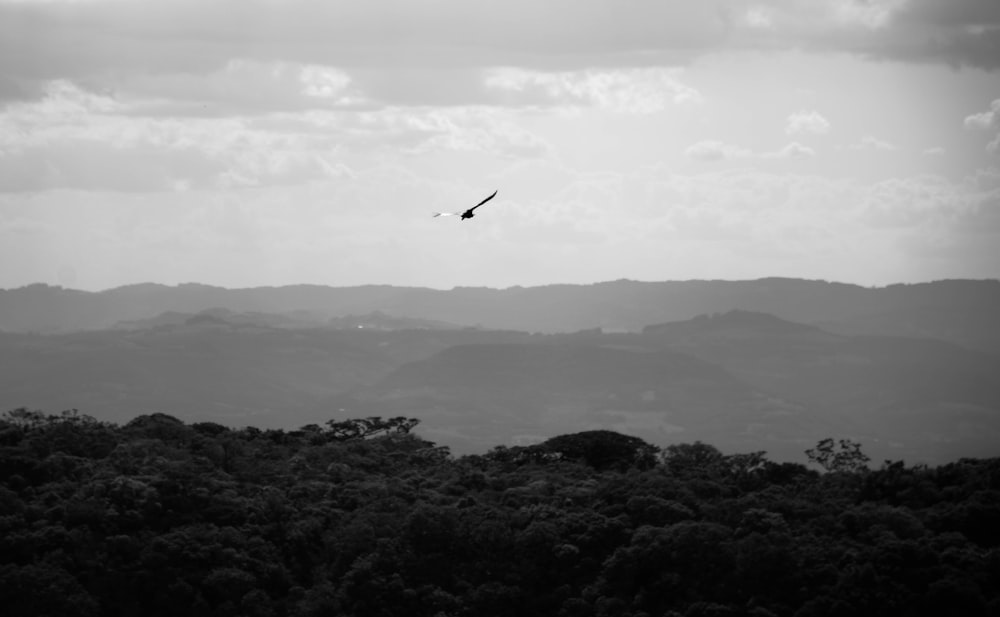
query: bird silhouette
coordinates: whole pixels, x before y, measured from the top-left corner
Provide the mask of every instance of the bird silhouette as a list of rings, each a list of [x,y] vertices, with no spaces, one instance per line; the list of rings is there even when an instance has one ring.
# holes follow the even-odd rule
[[[494,198],[498,191],[494,191],[494,193],[484,199],[475,206],[461,213],[450,213],[434,212],[433,217],[446,216],[460,216],[462,220],[474,218],[474,210]]]

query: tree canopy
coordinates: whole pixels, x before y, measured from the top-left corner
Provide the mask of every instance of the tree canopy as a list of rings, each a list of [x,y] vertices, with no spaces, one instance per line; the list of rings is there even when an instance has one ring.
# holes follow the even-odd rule
[[[558,436],[538,445],[457,457],[414,433],[419,421],[409,418],[334,420],[293,431],[231,428],[209,422],[187,424],[164,413],[141,416],[121,427],[71,411],[56,416],[19,408],[0,416],[0,602],[4,615],[90,615],[414,616],[553,615],[565,617],[747,615],[751,616],[997,614],[1000,605],[1000,459],[966,459],[934,468],[889,460],[877,469],[837,463],[837,452],[862,454],[850,444],[821,442],[810,457],[830,473],[818,473],[801,464],[771,462],[763,452],[726,455],[707,443],[678,443],[661,450],[639,438],[602,430]]]

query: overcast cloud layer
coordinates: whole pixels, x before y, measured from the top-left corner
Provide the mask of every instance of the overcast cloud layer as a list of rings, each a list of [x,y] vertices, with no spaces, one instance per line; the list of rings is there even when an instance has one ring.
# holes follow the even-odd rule
[[[877,284],[951,277],[1000,278],[1000,3],[993,0],[707,0],[703,2],[630,0],[372,0],[365,3],[311,0],[0,0],[0,288],[40,281],[90,289],[143,281],[195,281],[232,286],[296,283],[508,286],[613,279],[750,278],[777,275]],[[500,194],[472,221],[430,218],[430,212],[463,210],[498,188]]]

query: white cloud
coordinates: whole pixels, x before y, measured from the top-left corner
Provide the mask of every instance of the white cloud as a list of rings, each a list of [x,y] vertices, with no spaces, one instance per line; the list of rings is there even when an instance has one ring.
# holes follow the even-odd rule
[[[943,156],[946,152],[945,148],[938,146],[932,146],[924,149],[921,153],[927,156]]]
[[[747,25],[752,28],[759,29],[769,29],[773,27],[773,20],[770,13],[766,8],[759,6],[754,6],[747,9],[744,18]]]
[[[557,160],[520,161],[503,184],[491,211],[472,225],[430,218],[430,210],[452,210],[483,197],[481,182],[455,178],[439,181],[392,166],[363,169],[337,177],[286,187],[265,186],[223,193],[194,189],[184,194],[130,194],[95,191],[47,191],[19,204],[0,194],[0,286],[53,278],[61,264],[72,264],[84,289],[148,280],[170,283],[193,280],[230,286],[312,282],[338,285],[377,283],[425,285],[529,285],[634,278],[646,280],[791,276],[876,284],[957,276],[995,276],[996,270],[984,258],[1000,251],[1000,177],[988,173],[963,181],[924,175],[868,184],[848,179],[742,169],[687,175],[657,165],[625,173],[588,173],[565,169]],[[537,192],[529,181],[533,175],[551,183]]]
[[[889,25],[894,16],[909,4],[909,0],[833,0],[831,3],[834,15],[841,21],[849,23],[856,23],[873,30],[883,29]]]
[[[217,69],[205,73],[183,72],[167,72],[131,75],[127,78],[112,76],[100,76],[86,80],[91,90],[100,89],[115,93],[115,98],[127,106],[132,113],[156,116],[217,116],[236,113],[242,114],[358,106],[368,102],[346,71],[336,67],[275,61],[265,62],[244,58],[233,58]]]
[[[419,108],[409,107],[304,109],[293,112],[273,112],[221,117],[147,117],[133,112],[147,104],[142,99],[123,102],[111,96],[93,94],[67,82],[53,82],[45,100],[10,104],[0,112],[0,156],[7,171],[0,179],[0,191],[32,191],[57,188],[169,191],[213,187],[224,188],[296,183],[327,178],[342,171],[348,158],[355,160],[369,153],[389,153],[395,156],[420,155],[440,151],[473,153],[505,159],[524,159],[549,156],[551,145],[516,122],[516,112],[500,108],[478,107]],[[302,83],[294,81],[303,91],[316,87],[320,97],[344,83],[337,75],[318,68]]]
[[[937,62],[953,66],[967,66],[995,70],[1000,63],[996,50],[1000,37],[1000,6],[987,0],[824,0],[799,1],[773,0],[766,2],[734,2],[725,9],[730,21],[744,27],[734,30],[730,43],[734,47],[769,49],[793,49],[815,52],[846,52],[869,58],[889,59],[920,63]]]
[[[699,101],[701,97],[698,91],[680,81],[681,70],[663,68],[608,70],[593,70],[566,72],[543,72],[512,68],[492,69],[486,79],[487,87],[514,96],[514,100],[529,104],[558,104],[572,106],[587,105],[614,112],[644,114],[659,112],[671,104],[680,104]]]
[[[352,81],[344,71],[331,67],[312,65],[305,65],[300,68],[298,77],[302,85],[301,93],[309,97],[324,99],[334,102],[345,104],[356,102],[352,97],[345,97],[345,92]]]
[[[985,130],[1000,129],[1000,99],[995,99],[991,104],[989,110],[969,115],[964,120],[964,124],[966,128]],[[991,154],[1000,154],[1000,130],[997,134],[987,145],[986,151]]]
[[[967,128],[980,129],[989,129],[1000,124],[1000,99],[995,99],[990,105],[990,109],[985,111],[972,114],[968,116],[964,119],[964,124]]]
[[[258,1],[231,0],[154,2],[147,0],[89,0],[84,3],[57,1],[0,3],[0,99],[13,100],[38,97],[39,85],[53,79],[96,82],[129,92],[137,81],[161,77],[190,82],[224,70],[232,60],[277,65],[337,67],[352,76],[365,71],[394,71],[399,77],[411,72],[451,69],[473,72],[504,66],[547,72],[688,65],[696,57],[749,49],[847,53],[855,56],[995,69],[999,67],[1000,11],[987,0],[707,0],[703,2],[635,2],[624,11],[614,0],[511,0],[480,5],[461,0],[425,2],[370,0],[364,4],[310,0]],[[450,87],[441,72],[440,104],[482,104],[483,89],[469,77]]]
[[[981,251],[992,243],[995,247],[988,252],[993,256],[994,266],[1000,256],[1000,185],[996,172],[985,172],[956,182],[942,177],[930,175],[889,179],[872,185],[862,202],[861,220],[875,229],[901,230],[903,234],[901,248],[916,257],[927,258],[939,258],[942,251],[953,258],[967,249]]]
[[[793,174],[778,174],[743,169],[693,175],[671,174],[663,167],[605,180],[605,193],[618,194],[617,200],[602,194],[600,202],[616,204],[612,211],[628,221],[642,215],[645,233],[633,232],[626,236],[643,247],[648,240],[652,256],[667,251],[651,249],[653,242],[668,238],[686,264],[697,263],[689,277],[711,276],[720,262],[738,260],[748,268],[742,272],[753,277],[762,268],[792,276],[807,270],[811,276],[853,282],[920,280],[953,276],[995,276],[1000,249],[1000,182],[997,175],[956,181],[934,176],[916,176],[871,183]],[[923,248],[934,239],[943,248],[933,254]],[[611,219],[602,223],[615,231],[622,223]],[[992,251],[993,264],[981,258]]]
[[[687,148],[684,153],[687,157],[699,160],[708,161],[716,161],[753,156],[753,152],[749,149],[715,140],[703,140],[692,145]]]
[[[828,120],[818,112],[814,110],[812,111],[801,111],[791,114],[787,119],[785,132],[790,135],[802,133],[825,134],[829,132],[830,128],[830,124]]]
[[[512,159],[524,159],[548,156],[551,147],[547,142],[531,132],[516,125],[501,112],[487,108],[444,108],[446,109],[413,110],[401,109],[392,114],[388,112],[377,112],[377,116],[391,125],[399,123],[412,130],[430,136],[410,151],[416,153],[442,148],[454,151],[481,152]]]
[[[816,156],[816,151],[810,147],[802,145],[797,142],[791,142],[779,150],[774,152],[764,153],[761,156],[768,158],[806,158]]]
[[[896,146],[884,140],[868,135],[866,135],[857,143],[847,146],[850,150],[862,150],[887,152],[896,150]]]
[[[705,161],[716,161],[754,157],[764,159],[795,158],[806,158],[816,156],[816,151],[797,142],[792,142],[777,150],[758,152],[739,146],[715,140],[704,140],[691,145],[683,153],[689,158]]]

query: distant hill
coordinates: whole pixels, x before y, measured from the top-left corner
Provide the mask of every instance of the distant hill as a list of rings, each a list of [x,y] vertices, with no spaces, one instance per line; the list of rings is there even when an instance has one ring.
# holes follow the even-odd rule
[[[914,404],[923,404],[933,400],[960,400],[972,404],[995,405],[1000,404],[1000,357],[939,340],[892,336],[849,336],[830,333],[816,327],[788,322],[770,315],[741,311],[733,311],[722,315],[703,316],[687,321],[645,327],[641,341],[650,348],[667,348],[683,352],[724,367],[756,387],[790,393],[799,398],[843,410],[858,398],[859,389],[879,389],[886,404],[902,399]]]
[[[238,425],[261,419],[264,424],[280,422],[281,415],[304,404],[362,384],[395,366],[388,354],[335,331],[314,331],[307,336],[293,331],[227,325],[216,318],[204,317],[180,326],[138,331],[102,331],[50,336],[0,334],[0,404],[5,410],[23,406],[59,410],[78,407],[105,419],[126,421],[138,413],[169,411],[183,418],[201,418]]]
[[[834,340],[841,340],[845,337],[825,331],[819,327],[788,321],[770,314],[744,310],[731,310],[724,313],[704,314],[688,320],[648,325],[641,330],[644,334],[669,338],[675,341],[712,338],[745,340],[749,339],[781,341],[798,340],[811,340],[828,342]]]
[[[463,451],[476,451],[496,442],[531,443],[562,432],[567,428],[617,428],[627,432],[648,431],[660,442],[669,442],[671,433],[723,426],[740,428],[752,411],[754,392],[722,368],[685,354],[668,351],[636,351],[607,346],[566,342],[565,337],[548,336],[521,343],[479,344],[454,346],[425,359],[406,364],[373,385],[331,402],[349,416],[373,413],[408,414],[422,418],[427,434]]]
[[[891,336],[846,336],[760,314],[738,311],[645,328],[642,343],[652,348],[671,348],[720,365],[745,383],[771,395],[776,409],[787,403],[833,419],[857,436],[882,443],[885,456],[903,450],[927,460],[943,460],[965,448],[984,453],[1000,452],[1000,362],[998,355],[967,349],[947,341]]]
[[[452,330],[385,331],[374,329],[292,329],[229,323],[208,313],[185,317],[180,323],[161,323],[154,328],[109,330],[47,335],[0,333],[0,409],[7,410],[23,406],[57,411],[74,408],[107,420],[126,421],[142,413],[167,412],[189,421],[210,420],[236,426],[255,423],[275,427],[297,427],[309,422],[331,418],[335,412],[319,405],[328,398],[373,383],[403,364],[429,356],[453,345],[525,338],[529,335],[519,333]]]
[[[362,315],[351,315],[329,318],[305,310],[270,313],[255,311],[238,312],[223,308],[213,308],[193,313],[166,311],[152,318],[122,321],[113,325],[112,329],[138,330],[143,329],[204,323],[213,323],[217,325],[237,325],[295,329],[313,328],[395,330],[418,329],[455,329],[460,326],[437,321],[393,316],[377,311]]]
[[[421,329],[444,330],[461,328],[460,326],[439,320],[393,316],[377,310],[361,315],[349,315],[342,317],[334,317],[329,319],[326,326],[341,329],[348,329],[352,328],[382,330],[410,330]]]
[[[585,285],[552,285],[536,287],[435,289],[391,286],[330,287],[310,285],[230,289],[194,284],[171,286],[150,284],[134,285],[98,292],[86,292],[40,285],[0,291],[0,330],[19,332],[58,332],[106,328],[122,322],[150,319],[168,311],[192,314],[220,307],[238,313],[285,313],[302,310],[325,319],[375,313],[458,326],[554,333],[599,328],[609,331],[638,331],[651,324],[690,319],[702,314],[724,313],[735,309],[767,313],[796,323],[819,325],[835,333],[915,336],[945,340],[988,351],[1000,352],[1000,281],[953,280],[875,288],[798,279],[768,278],[749,281],[689,281],[641,282],[624,280]]]
[[[767,450],[775,460],[800,460],[804,449],[829,436],[859,439],[876,462],[886,458],[939,463],[967,456],[996,456],[1000,445],[1000,356],[942,340],[894,336],[846,335],[748,310],[721,312],[647,326],[641,332],[607,332],[593,328],[570,333],[542,334],[511,330],[353,327],[278,327],[238,321],[243,314],[212,310],[201,313],[174,312],[150,327],[49,334],[0,333],[0,410],[28,407],[54,412],[73,407],[99,418],[123,422],[141,414],[161,411],[189,421],[209,420],[233,426],[298,427],[335,418],[402,415],[422,419],[420,432],[458,452],[475,452],[496,444],[528,444],[567,432],[602,429],[636,435],[660,445],[701,440],[732,452]]]
[[[138,330],[168,326],[203,323],[215,323],[219,325],[241,325],[283,328],[301,328],[322,326],[323,321],[322,317],[315,317],[304,311],[280,314],[257,312],[238,312],[223,308],[212,308],[195,313],[172,311],[166,311],[150,318],[120,321],[113,325],[112,329]]]

